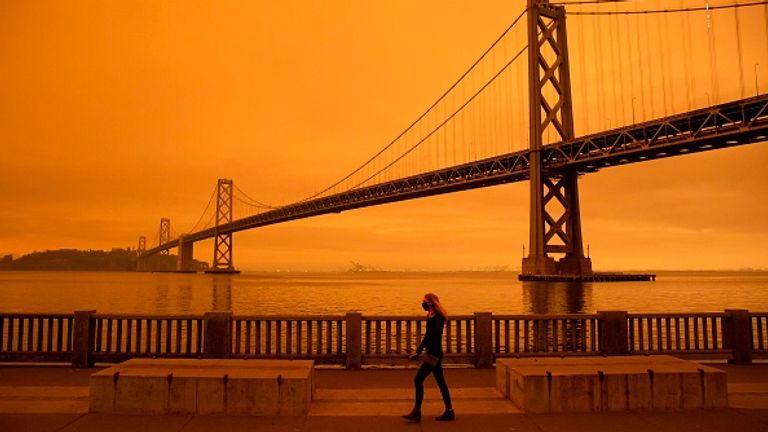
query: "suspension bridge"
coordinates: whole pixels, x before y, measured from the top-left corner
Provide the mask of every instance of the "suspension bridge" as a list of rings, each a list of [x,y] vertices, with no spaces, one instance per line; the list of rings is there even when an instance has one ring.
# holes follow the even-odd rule
[[[564,1],[528,0],[526,8],[455,82],[411,124],[373,156],[333,184],[294,202],[274,206],[252,198],[229,179],[220,179],[197,223],[183,234],[175,233],[168,218],[162,218],[155,242],[148,248],[145,236],[139,237],[139,267],[148,257],[178,248],[177,271],[191,271],[194,242],[214,238],[213,272],[234,272],[232,234],[248,229],[364,207],[527,180],[530,185],[529,254],[523,258],[521,277],[530,279],[558,277],[587,279],[593,275],[591,259],[584,254],[579,204],[578,178],[601,169],[767,141],[768,129],[768,1],[721,4],[664,2],[665,8],[648,8],[646,2],[621,0]],[[246,214],[235,217],[235,202]]]

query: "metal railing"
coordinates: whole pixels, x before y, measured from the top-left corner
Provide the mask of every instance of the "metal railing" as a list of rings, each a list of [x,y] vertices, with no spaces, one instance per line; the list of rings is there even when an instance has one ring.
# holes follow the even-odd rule
[[[344,363],[345,316],[233,316],[232,321],[233,330],[232,337],[232,356],[243,358],[293,358],[312,359],[325,363]]]
[[[201,316],[186,315],[181,316],[123,315],[109,314],[93,314],[93,350],[92,354],[94,361],[107,362],[118,362],[134,357],[182,357],[194,358],[201,357],[203,353],[203,320]]]
[[[629,322],[629,351],[633,354],[684,354],[688,355],[711,354],[728,354],[729,350],[724,347],[725,339],[723,334],[724,322],[729,314],[723,313],[628,314]]]
[[[537,356],[556,355],[594,355],[599,354],[599,316],[595,314],[567,314],[563,315],[501,315],[493,317],[493,351],[496,357],[531,355]]]
[[[74,314],[9,313],[0,313],[0,360],[25,361],[67,361],[71,358],[73,346],[73,330]]]
[[[362,316],[362,323],[361,360],[363,364],[386,361],[395,362],[415,353],[426,331],[426,322],[423,316]],[[471,363],[471,359],[475,352],[473,343],[475,328],[473,315],[458,315],[449,317],[445,325],[443,333],[444,361],[454,363]]]
[[[99,314],[94,311],[78,311],[73,314],[0,313],[0,361],[70,362],[77,366],[88,366],[96,362],[118,362],[132,357],[229,358],[266,358],[311,359],[320,364],[343,364],[352,369],[367,364],[402,364],[415,352],[426,330],[424,316],[364,316],[359,313],[329,316],[264,316],[234,315],[230,312],[212,312],[201,315],[151,315]],[[544,315],[494,315],[490,313],[450,316],[444,329],[444,362],[473,364],[480,367],[491,366],[495,358],[525,356],[668,354],[685,357],[727,359],[739,363],[749,363],[754,358],[768,358],[768,312],[751,312],[744,310],[727,310],[723,312],[691,313],[632,313],[613,311],[588,314]]]
[[[761,355],[768,355],[768,312],[762,313],[750,313],[750,321],[752,333],[752,350],[754,354]]]

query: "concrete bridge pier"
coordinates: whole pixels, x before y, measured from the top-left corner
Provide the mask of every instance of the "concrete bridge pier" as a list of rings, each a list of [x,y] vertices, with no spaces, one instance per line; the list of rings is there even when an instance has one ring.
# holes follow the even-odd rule
[[[194,264],[193,253],[194,249],[192,241],[185,241],[184,237],[183,235],[179,237],[178,254],[176,272],[185,273],[196,272]]]

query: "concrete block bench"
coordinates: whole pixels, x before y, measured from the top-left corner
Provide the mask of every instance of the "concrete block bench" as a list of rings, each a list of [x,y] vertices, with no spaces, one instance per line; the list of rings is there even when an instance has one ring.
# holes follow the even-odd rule
[[[669,356],[654,356],[632,357],[615,357],[545,358],[496,359],[496,385],[498,390],[524,411],[535,413],[558,412],[614,411],[645,409],[685,409],[727,407],[727,385],[725,371]]]
[[[90,375],[90,413],[173,414],[226,414],[272,416],[300,416],[308,413],[314,390],[314,362],[310,360],[249,360],[133,359]]]

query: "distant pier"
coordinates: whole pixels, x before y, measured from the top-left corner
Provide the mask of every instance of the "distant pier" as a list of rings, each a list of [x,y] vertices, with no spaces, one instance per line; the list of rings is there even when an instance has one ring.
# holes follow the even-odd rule
[[[636,281],[655,281],[656,275],[648,273],[638,274],[614,273],[593,273],[586,275],[546,275],[524,274],[520,273],[518,277],[520,281],[562,282],[613,282]]]
[[[240,274],[241,272],[240,270],[232,269],[211,269],[203,271],[206,274]]]
[[[209,269],[207,270],[152,270],[152,273],[180,273],[195,274],[199,273],[212,274],[240,274],[241,272],[240,270],[230,269]]]

